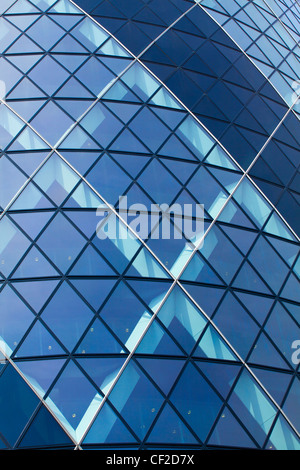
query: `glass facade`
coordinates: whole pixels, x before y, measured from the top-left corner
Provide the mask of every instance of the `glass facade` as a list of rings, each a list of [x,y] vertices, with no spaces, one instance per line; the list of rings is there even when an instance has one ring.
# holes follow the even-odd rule
[[[300,308],[299,204],[300,96],[299,2],[290,0],[200,0],[15,0],[2,0],[0,7],[0,397],[0,449],[255,449],[300,450],[299,406]],[[202,230],[179,237],[179,209],[203,204]],[[140,203],[145,209],[134,226],[125,214],[121,195],[136,214]],[[162,204],[173,210],[168,219],[175,237],[162,237],[165,219]],[[155,224],[148,223],[155,207]],[[147,227],[146,237],[141,235],[141,226]],[[189,213],[190,223],[198,219]]]

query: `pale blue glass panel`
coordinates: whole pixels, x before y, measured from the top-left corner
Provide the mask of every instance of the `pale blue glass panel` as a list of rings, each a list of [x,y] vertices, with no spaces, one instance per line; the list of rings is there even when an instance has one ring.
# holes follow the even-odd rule
[[[188,117],[179,128],[177,131],[177,135],[186,143],[200,160],[202,160],[212,148],[214,144],[213,139],[209,135],[192,117]]]
[[[234,197],[240,205],[246,212],[250,217],[259,227],[263,226],[271,212],[271,208],[267,202],[259,193],[256,189],[249,181],[245,179],[241,184],[236,192],[235,191]]]

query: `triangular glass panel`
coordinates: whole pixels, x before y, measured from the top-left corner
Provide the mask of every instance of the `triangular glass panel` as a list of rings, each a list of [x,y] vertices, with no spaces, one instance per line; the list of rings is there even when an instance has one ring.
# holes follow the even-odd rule
[[[138,140],[130,130],[126,128],[127,129],[124,129],[120,135],[113,143],[110,147],[110,150],[115,151],[129,152],[140,153],[144,153],[149,154],[149,150],[143,145],[141,141]]]
[[[196,363],[197,366],[206,377],[222,396],[225,400],[226,399],[231,390],[234,383],[239,373],[241,368],[239,364],[234,365],[232,364],[217,363],[210,361],[201,361],[197,360]]]
[[[143,439],[156,416],[164,400],[162,396],[136,365],[131,360],[121,375],[109,396],[110,401],[140,439]]]
[[[8,108],[4,104],[0,104],[0,131],[1,129],[0,138],[0,149],[5,149],[25,125],[23,121],[18,117]]]
[[[46,158],[47,154],[46,152],[23,152],[21,153],[8,153],[10,159],[14,161],[18,166],[20,168],[29,176],[31,176],[36,170],[44,160]]]
[[[79,280],[73,279],[72,283],[75,287],[85,299],[92,307],[96,311],[98,311],[100,307],[104,302],[106,298],[115,285],[116,280],[112,280],[100,279],[102,280],[94,279],[83,279]]]
[[[199,338],[207,323],[206,319],[198,309],[192,303],[179,287],[176,287],[171,293],[166,301],[163,305],[158,314],[158,318],[162,321],[167,330],[171,333],[185,350],[190,353],[195,344]]]
[[[35,182],[55,203],[58,207],[66,198],[80,180],[79,176],[73,171],[55,152],[51,156],[35,176],[34,179]]]
[[[17,56],[10,56],[9,58],[10,62],[20,69],[23,73],[27,73],[36,63],[40,58],[40,55],[22,55],[24,54]],[[24,17],[26,15],[23,15],[23,19]]]
[[[22,35],[6,52],[10,54],[20,53],[29,54],[43,53],[44,51],[39,46],[26,36]]]
[[[291,273],[288,279],[282,292],[281,293],[281,297],[290,300],[300,303],[299,281],[299,279],[292,273]]]
[[[127,282],[131,287],[154,313],[156,313],[161,303],[168,291],[171,286],[171,280],[164,282],[151,280],[150,282],[145,279],[140,279],[138,280],[127,280]]]
[[[262,446],[272,425],[277,413],[277,410],[263,391],[248,372],[244,371],[240,377],[228,402],[229,405],[242,422],[248,431],[259,445]]]
[[[201,440],[203,442],[206,438],[222,406],[222,401],[202,376],[190,362],[185,369],[180,379],[171,395],[170,400],[185,420]],[[193,387],[187,387],[188,383],[193,383]]]
[[[166,279],[171,277],[168,274],[148,250],[147,248],[142,248],[142,249],[132,263],[132,264],[126,273],[127,276],[140,276],[148,278],[157,278]]]
[[[60,152],[60,153],[64,158],[66,160],[82,175],[84,175],[87,171],[95,162],[99,157],[99,153],[97,152],[85,152],[73,151],[71,152]]]
[[[29,333],[18,349],[15,355],[17,358],[38,356],[42,357],[64,355],[66,354],[66,350],[58,343],[54,337],[44,325],[41,321],[37,320],[33,326]]]
[[[259,332],[259,327],[230,292],[228,292],[225,298],[224,298],[213,319],[214,323],[231,344],[236,351],[237,351],[245,360],[251,347]]]
[[[28,253],[18,268],[13,274],[13,278],[38,278],[56,276],[59,274],[55,269],[44,256],[37,248],[33,246]]]
[[[10,356],[23,337],[29,327],[34,320],[34,315],[11,288],[7,286],[0,292],[0,308],[1,334],[0,338],[1,350],[8,356]]]
[[[225,292],[224,289],[217,288],[212,286],[205,286],[189,284],[185,282],[181,284],[184,285],[183,286],[193,298],[197,303],[205,312],[205,313],[211,317]]]
[[[241,300],[244,305],[248,310],[256,319],[262,326],[272,306],[274,299],[256,295],[237,292],[235,292],[236,296]]]
[[[179,356],[186,356],[182,349],[179,348],[171,338],[167,331],[161,327],[158,321],[154,320],[139,345],[136,351],[137,354],[154,354],[158,355]]]
[[[239,207],[236,202],[232,199],[228,200],[228,198],[224,203],[226,202],[226,207],[218,206],[221,211],[217,219],[221,222],[229,223],[237,226],[252,229],[256,229],[256,227],[250,220],[247,216]]]
[[[72,35],[82,43],[89,51],[93,52],[101,46],[109,37],[107,33],[95,22],[94,22],[88,18],[86,18],[72,31]]]
[[[18,114],[23,120],[27,121],[27,122],[31,120],[34,115],[35,115],[45,102],[44,100],[31,100],[25,101],[20,100],[16,101],[9,101],[10,105]]]
[[[59,289],[49,303],[43,312],[42,318],[68,349],[68,350],[72,350],[84,332],[93,317],[93,313],[85,303],[66,282]]]
[[[107,67],[94,57],[90,57],[75,74],[77,79],[95,95],[95,97],[99,97],[108,89],[112,82],[116,77]]]
[[[235,199],[249,216],[252,221],[260,228],[264,225],[268,218],[271,212],[271,208],[268,203],[263,197],[250,182],[245,178],[233,196]]]
[[[66,133],[72,129],[74,122],[65,112],[52,101],[49,101],[32,121],[31,124],[39,134],[48,142],[53,146],[57,146],[61,139]]]
[[[78,359],[78,362],[88,375],[101,391],[104,395],[108,393],[109,389],[116,379],[125,361],[125,357],[104,358],[84,358]]]
[[[90,326],[87,332],[81,342],[76,352],[78,354],[84,355],[87,354],[120,354],[124,352],[120,343],[110,332],[99,319],[95,319],[94,323]]]
[[[199,443],[184,423],[179,415],[173,410],[169,404],[166,404],[157,421],[147,440],[147,443],[159,444],[176,445],[199,445]]]
[[[29,241],[13,223],[6,217],[5,217],[0,220],[1,243],[0,254],[0,271],[4,276],[8,276],[19,261],[22,257],[30,245]]]
[[[82,12],[77,8],[71,4],[68,0],[60,0],[53,6],[49,12],[49,13],[53,13],[68,14],[72,14],[79,15],[83,16]],[[77,18],[77,22],[79,19],[80,18]]]
[[[103,97],[103,99],[107,100],[118,101],[124,101],[136,103],[141,102],[137,96],[132,93],[130,89],[125,86],[124,84],[119,81],[117,81],[106,93]]]
[[[20,444],[18,446],[19,449],[28,448],[50,447],[48,448],[63,446],[71,446],[74,448],[75,445],[67,434],[62,428],[57,421],[44,406],[42,406],[22,439]]]
[[[277,238],[269,236],[267,236],[267,238],[272,245],[285,261],[286,262],[288,263],[291,268],[294,263],[294,262],[297,257],[299,252],[299,248],[297,244],[290,243],[284,240],[281,240]]]
[[[122,76],[122,81],[143,100],[147,100],[157,91],[161,84],[147,71],[138,63],[134,63],[134,65]]]
[[[279,416],[271,434],[270,439],[266,446],[266,450],[274,450],[283,451],[290,450],[288,451],[295,450],[300,450],[300,441],[299,439],[291,428],[286,421],[283,416],[279,415]]]
[[[83,103],[84,106],[87,111],[88,107],[91,102],[92,104],[93,96],[87,89],[83,87],[77,79],[73,77],[71,77],[64,85],[63,87],[59,89],[55,96],[57,98],[72,98],[75,100],[78,95],[81,99],[85,99],[87,98],[91,100],[87,104]],[[79,103],[76,99],[76,106],[80,106],[80,101]],[[78,118],[82,113],[83,115],[83,110],[80,115],[78,113]]]
[[[253,372],[260,382],[275,400],[279,405],[281,405],[284,397],[289,387],[289,385],[292,379],[292,375],[287,373],[279,372],[273,370],[269,370],[261,368],[252,367]]]
[[[168,108],[180,110],[184,109],[176,99],[163,87],[161,87],[159,91],[153,96],[150,102],[152,104],[163,107]]]
[[[272,344],[264,333],[261,334],[255,345],[251,355],[250,356],[248,362],[254,364],[285,369],[289,369],[289,367]]]
[[[121,57],[99,57],[98,55],[98,59],[110,70],[115,74],[119,76],[129,65],[132,60],[133,59]]]
[[[93,238],[96,232],[95,221],[95,214],[94,210],[88,210],[82,209],[84,210],[75,210],[77,211],[69,210],[64,210],[64,214],[68,219],[72,221],[78,230],[80,231],[89,239]]]
[[[121,165],[124,170],[130,174],[132,178],[136,178],[138,174],[139,174],[149,161],[150,156],[149,158],[143,155],[117,154],[112,154],[114,160],[115,160]]]
[[[66,425],[71,434],[78,440],[82,438],[82,434],[85,432],[88,425],[92,420],[102,398],[91,383],[78,367],[71,360],[64,369],[58,380],[55,384],[46,400],[46,402],[59,421]]]
[[[44,227],[48,222],[52,216],[54,212],[51,211],[47,212],[39,212],[13,213],[9,215],[29,236],[34,240],[39,234]]]
[[[97,209],[103,206],[103,201],[96,193],[93,189],[91,189],[87,183],[83,181],[79,185],[76,189],[67,200],[64,205],[64,208],[75,208],[77,209],[82,208],[86,209],[90,208]],[[95,228],[96,230],[96,225]]]
[[[186,361],[174,359],[168,359],[142,358],[137,360],[138,362],[150,376],[154,382],[158,385],[165,395],[169,393],[175,382]]]
[[[0,416],[2,427],[1,433],[2,433],[5,440],[12,446],[15,444],[40,402],[38,398],[18,372],[17,372],[13,366],[9,365],[0,376],[1,396],[5,403],[5,407],[1,407]]]
[[[72,53],[77,54],[86,54],[87,52],[85,48],[81,46],[79,42],[74,39],[69,35],[65,35],[59,43],[55,45],[51,52],[54,53],[63,53],[67,51],[72,51]],[[55,42],[56,43],[60,39],[59,36]]]
[[[133,103],[111,102],[105,102],[106,106],[115,114],[126,124],[130,121],[135,114],[140,110],[141,106],[141,105]]]
[[[233,284],[234,287],[239,288],[246,289],[250,291],[262,293],[267,294],[271,294],[271,290],[266,286],[262,280],[247,261],[246,261],[242,267],[235,280]]]
[[[77,15],[64,14],[62,13],[58,15],[54,13],[55,14],[51,14],[51,18],[58,24],[63,28],[68,31],[72,30],[73,28],[82,18],[81,16]],[[70,3],[66,1],[66,5],[70,5]]]
[[[48,390],[60,371],[63,366],[65,362],[65,359],[48,359],[45,360],[18,361],[18,367],[27,380],[34,388],[38,395],[43,399]]]
[[[119,197],[124,194],[131,182],[131,178],[105,153],[103,156],[86,176],[87,181],[91,184],[108,203],[115,205]]]
[[[196,158],[185,145],[183,145],[176,135],[172,134],[171,136],[161,149],[159,150],[158,154],[164,156],[180,159],[194,161],[198,161]]]
[[[40,14],[40,11],[26,0],[18,0],[6,13],[10,15],[13,14],[35,13]]]
[[[241,448],[252,448],[256,449],[257,447],[254,442],[246,432],[245,430],[230,411],[226,406],[208,442],[208,445],[213,445],[226,447]]]
[[[189,259],[192,253],[191,247],[188,254],[186,251],[186,256],[185,263],[181,266],[181,270],[183,268],[186,262],[189,262],[182,274],[180,279],[184,281],[195,281],[199,283],[203,283],[219,285],[224,285],[224,283],[206,262],[205,260],[196,253],[189,261]],[[177,275],[180,274],[175,272],[173,268],[173,274]]]
[[[209,325],[200,341],[198,346],[192,355],[195,357],[202,357],[212,359],[218,359],[232,361],[237,361],[237,358],[234,353],[229,346],[222,338],[215,328]]]
[[[252,264],[260,274],[266,283],[271,287],[273,291],[277,294],[281,288],[288,274],[288,267],[275,252],[267,241],[261,236],[258,239],[249,256],[249,259]]]
[[[128,350],[132,350],[143,333],[148,324],[151,319],[151,317],[144,305],[140,302],[132,291],[124,283],[120,283],[113,292],[100,312],[101,317],[109,327],[123,343]]]
[[[247,254],[250,248],[253,244],[257,236],[256,232],[247,231],[234,227],[232,227],[222,226],[223,231],[228,235],[231,240],[235,243],[245,256]]]
[[[108,403],[105,403],[103,407],[86,436],[83,442],[85,444],[101,443],[104,444],[132,444],[137,442],[129,430],[124,424],[121,420],[111,408]]]
[[[60,213],[52,220],[51,223],[39,238],[38,243],[41,248],[58,267],[62,271],[67,271],[71,266],[74,261],[86,243],[84,239],[70,222]],[[53,240],[57,240],[55,244],[53,244]]]
[[[195,171],[197,169],[197,165],[191,162],[189,162],[189,163],[185,161],[183,162],[178,160],[172,159],[161,158],[160,160],[176,177],[178,179],[182,182],[181,183],[185,184],[187,181]]]
[[[115,272],[95,249],[90,245],[88,245],[84,252],[80,257],[70,272],[70,275],[75,276],[115,276],[117,272]]]
[[[26,35],[32,39],[42,47],[45,51],[49,51],[53,46],[63,35],[66,32],[58,26],[55,22],[51,20],[49,16],[43,14],[38,21],[26,31]],[[43,31],[43,34],[40,32]]]
[[[26,281],[15,283],[14,286],[22,296],[30,305],[34,309],[37,314],[44,305],[58,284],[58,281],[53,281],[49,280],[47,281]]]
[[[224,150],[219,146],[221,145],[216,145],[213,149],[209,154],[204,163],[208,163],[222,168],[234,169],[238,169],[238,167],[237,166]]]
[[[274,342],[288,361],[292,364],[293,362],[291,358],[292,354],[291,347],[292,344],[295,340],[295,331],[299,331],[299,325],[294,320],[287,312],[278,301],[273,309],[266,326],[265,327],[266,332],[270,335]],[[298,364],[293,364],[294,368]]]
[[[57,54],[53,53],[53,57],[70,72],[73,73],[78,69],[87,58],[89,56],[83,55],[62,54]]]
[[[98,144],[78,125],[66,136],[66,137],[59,146],[60,149],[72,149],[77,150],[81,149],[88,150],[95,150],[100,148]]]
[[[19,210],[48,209],[54,209],[55,206],[52,203],[38,188],[31,180],[17,198],[10,208],[12,210]]]
[[[10,151],[18,151],[23,150],[21,151],[28,150],[26,151],[35,150],[46,150],[50,151],[50,148],[47,143],[43,140],[32,130],[27,126],[24,131],[22,131],[18,138],[17,138],[9,148]]]
[[[264,229],[265,232],[275,235],[288,240],[295,240],[295,238],[288,228],[283,222],[278,215],[274,212],[270,218],[265,228]]]
[[[25,175],[20,172],[16,166],[12,163],[3,155],[0,159],[0,207],[5,208],[23,185],[27,179]]]
[[[147,107],[144,107],[133,120],[129,123],[130,128],[133,132],[152,152],[156,152],[161,146],[170,134],[170,131],[164,124],[161,120],[157,118],[155,114],[150,111]],[[144,124],[147,123],[147,126]]]

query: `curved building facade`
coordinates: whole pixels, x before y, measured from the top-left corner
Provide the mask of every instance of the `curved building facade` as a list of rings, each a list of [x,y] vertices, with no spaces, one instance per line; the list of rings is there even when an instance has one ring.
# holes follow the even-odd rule
[[[249,449],[300,450],[300,404],[299,365],[300,361],[299,218],[300,93],[299,2],[290,0],[198,0],[2,0],[0,8],[0,397],[0,449]]]

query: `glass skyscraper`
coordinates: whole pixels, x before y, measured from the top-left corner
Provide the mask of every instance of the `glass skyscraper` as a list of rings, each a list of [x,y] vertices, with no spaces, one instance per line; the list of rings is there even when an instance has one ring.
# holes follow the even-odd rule
[[[300,5],[298,0],[76,0],[0,0],[0,449],[255,449],[300,450],[300,329],[299,185],[300,120]],[[201,230],[182,234],[180,208],[204,206]],[[194,211],[183,220],[198,225]],[[169,223],[169,236],[163,236],[166,219]],[[132,212],[123,209],[124,200]]]

